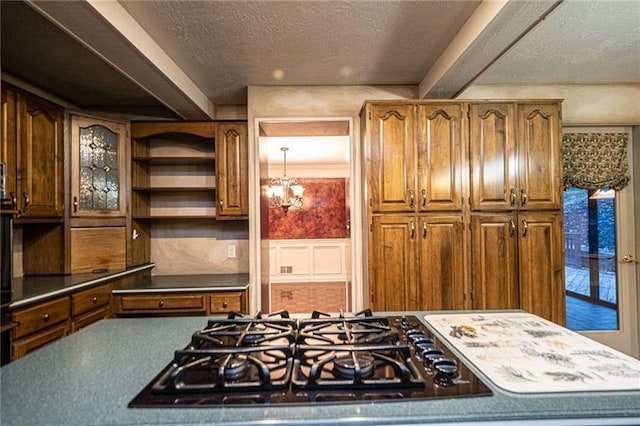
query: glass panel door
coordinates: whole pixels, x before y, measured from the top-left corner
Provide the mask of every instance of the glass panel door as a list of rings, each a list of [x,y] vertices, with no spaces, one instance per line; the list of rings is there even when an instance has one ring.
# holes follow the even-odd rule
[[[126,190],[125,185],[127,153],[128,127],[126,123],[103,120],[72,114],[71,119],[71,217],[124,217],[126,213]]]
[[[577,188],[569,188],[564,195],[565,263],[565,275],[567,327],[576,331],[593,330],[618,330],[618,286],[616,262],[616,231],[615,190],[589,190]]]
[[[636,278],[634,204],[634,186],[639,183],[633,169],[637,162],[629,161],[630,173],[634,177],[627,187],[616,192],[590,191],[574,188],[567,189],[564,195],[566,318],[567,327],[597,341],[635,357],[639,354],[638,341],[637,282]],[[629,132],[629,141],[627,151],[629,160],[633,158],[634,144],[630,128],[596,127],[565,128],[564,132]]]

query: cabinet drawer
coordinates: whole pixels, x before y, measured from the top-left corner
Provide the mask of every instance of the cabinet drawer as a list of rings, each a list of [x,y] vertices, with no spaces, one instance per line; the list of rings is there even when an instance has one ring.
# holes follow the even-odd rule
[[[189,295],[164,295],[142,296],[138,295],[124,296],[119,296],[118,308],[123,313],[147,312],[151,313],[155,312],[176,311],[192,312],[201,311],[206,311],[206,306],[204,300],[204,295],[193,294]]]
[[[72,328],[72,332],[76,332],[81,329],[94,323],[102,319],[109,318],[110,314],[110,306],[104,306],[97,309],[90,311],[79,316],[73,319]]]
[[[68,297],[62,298],[43,303],[33,307],[14,312],[13,319],[18,325],[14,331],[14,339],[17,339],[61,322],[68,320],[70,315],[70,301]]]
[[[235,311],[236,312],[244,312],[243,293],[241,292],[227,292],[214,294],[210,296],[210,309],[211,313],[223,313]]]
[[[111,285],[107,285],[86,290],[72,295],[72,315],[74,316],[79,315],[110,303],[111,291]]]
[[[65,322],[49,328],[21,339],[14,340],[12,344],[12,360],[15,360],[24,356],[33,351],[57,340],[69,334],[69,322]]]

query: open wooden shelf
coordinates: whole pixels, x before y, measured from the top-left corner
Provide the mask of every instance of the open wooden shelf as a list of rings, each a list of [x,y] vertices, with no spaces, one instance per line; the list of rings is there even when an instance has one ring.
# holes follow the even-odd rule
[[[176,165],[215,165],[215,153],[205,156],[133,156],[131,160],[150,165],[161,165],[165,166]]]
[[[134,191],[153,192],[208,192],[217,190],[215,186],[197,187],[189,187],[183,186],[177,187],[162,187],[140,186],[135,186],[132,188]]]
[[[210,220],[216,220],[216,215],[135,215],[131,217],[136,220],[205,220],[203,219]]]

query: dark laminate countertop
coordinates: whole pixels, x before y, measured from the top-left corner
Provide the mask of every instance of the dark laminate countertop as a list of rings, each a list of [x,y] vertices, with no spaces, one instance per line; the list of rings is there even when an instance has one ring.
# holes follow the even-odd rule
[[[24,307],[36,303],[75,292],[102,284],[114,279],[120,278],[135,273],[151,269],[156,265],[152,263],[139,266],[118,270],[112,270],[96,273],[89,273],[65,275],[55,275],[33,276],[14,278],[13,286],[12,301],[9,305],[9,309],[14,309]]]
[[[248,288],[249,284],[249,274],[243,273],[238,274],[210,274],[188,275],[155,275],[124,286],[120,286],[113,289],[113,294],[150,293],[200,292],[221,291],[242,291]]]
[[[12,300],[9,306],[9,310],[21,308],[34,304],[96,286],[112,280],[152,269],[156,265],[152,263],[125,269],[83,274],[34,276],[14,278]],[[245,291],[249,285],[249,274],[241,273],[238,274],[167,275],[153,276],[114,287],[113,294],[149,293],[198,292],[225,291]]]

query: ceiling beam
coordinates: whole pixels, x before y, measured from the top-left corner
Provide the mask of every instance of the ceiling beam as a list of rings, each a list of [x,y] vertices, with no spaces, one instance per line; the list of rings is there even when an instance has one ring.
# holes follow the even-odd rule
[[[455,98],[479,76],[536,26],[563,1],[560,0],[523,1],[518,0],[484,0],[465,24],[419,84],[419,98]]]
[[[90,1],[56,2],[37,0],[27,2],[32,7],[111,66],[185,120],[205,120],[215,118],[215,107],[208,98],[176,64],[166,54],[118,2]]]

